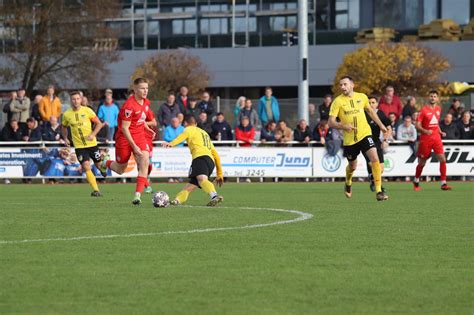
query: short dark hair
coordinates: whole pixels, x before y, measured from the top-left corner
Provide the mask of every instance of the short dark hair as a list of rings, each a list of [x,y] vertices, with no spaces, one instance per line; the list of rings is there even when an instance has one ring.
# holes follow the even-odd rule
[[[25,88],[24,87],[20,87],[20,89],[19,87],[17,91],[25,91]]]
[[[435,94],[439,96],[439,92],[437,90],[433,89],[431,90],[430,90],[428,94],[431,95],[431,94]]]
[[[340,81],[344,79],[347,79],[351,81],[352,83],[354,81],[352,77],[348,75],[344,75],[338,80]]]
[[[189,115],[184,118],[186,119],[184,119],[187,124],[191,124],[193,125],[197,123],[195,117],[191,115]]]
[[[35,122],[36,120],[32,117],[31,117],[26,120],[27,124],[29,122]]]
[[[276,124],[277,123],[273,120],[269,120],[266,125],[267,127],[272,124]]]
[[[219,112],[215,115],[217,116],[221,116],[220,115],[224,116],[224,113],[223,112]]]
[[[285,120],[282,119],[278,121],[278,123],[282,123],[282,122],[286,124],[287,124]]]
[[[71,92],[70,93],[70,97],[74,96],[75,95],[80,95],[81,94],[80,91],[76,90],[75,90]]]
[[[267,86],[265,87],[265,91],[268,90],[274,91],[272,89],[272,87],[268,86]]]
[[[136,78],[133,82],[134,85],[137,85],[143,83],[149,83],[147,79],[145,78],[144,78],[138,77],[140,78]]]
[[[327,94],[326,95],[325,94],[323,98],[325,99],[328,98],[332,98],[333,97],[332,94]]]
[[[371,99],[375,99],[378,103],[378,98],[375,96],[371,95],[367,98],[370,100]]]

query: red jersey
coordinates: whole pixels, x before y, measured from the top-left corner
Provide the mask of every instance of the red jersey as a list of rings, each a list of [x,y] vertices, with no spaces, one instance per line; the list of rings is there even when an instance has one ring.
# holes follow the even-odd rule
[[[146,122],[151,121],[156,118],[152,110],[148,106],[148,109],[146,113],[145,112],[146,117],[145,120]],[[154,140],[151,133],[146,131],[145,132],[145,136],[148,142],[152,142]]]
[[[420,112],[417,121],[421,123],[421,127],[424,129],[433,131],[431,135],[426,135],[428,134],[421,133],[420,140],[429,139],[427,138],[434,139],[442,138],[439,131],[439,125],[441,110],[440,106],[435,106],[432,109],[429,105],[425,105]]]
[[[150,103],[148,99],[144,99],[143,105],[140,105],[137,101],[134,96],[131,96],[124,104],[121,108],[118,117],[118,129],[116,137],[124,137],[121,129],[122,121],[130,121],[131,123],[129,129],[131,136],[135,139],[140,139],[144,137],[145,130],[144,126],[146,118],[146,114],[150,107]]]

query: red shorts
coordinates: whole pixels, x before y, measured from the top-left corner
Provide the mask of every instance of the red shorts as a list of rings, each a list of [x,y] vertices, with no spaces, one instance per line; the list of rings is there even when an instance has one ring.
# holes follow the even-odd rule
[[[430,157],[432,151],[436,154],[444,154],[444,149],[443,144],[441,139],[437,138],[430,138],[426,139],[420,140],[419,145],[417,156],[421,158],[426,159]]]
[[[121,164],[127,163],[129,160],[133,151],[132,147],[130,145],[125,137],[118,137],[116,138],[115,149],[115,153],[116,161]],[[150,153],[150,147],[147,141],[143,138],[139,139],[134,139],[134,141],[139,148],[143,151],[149,151]]]

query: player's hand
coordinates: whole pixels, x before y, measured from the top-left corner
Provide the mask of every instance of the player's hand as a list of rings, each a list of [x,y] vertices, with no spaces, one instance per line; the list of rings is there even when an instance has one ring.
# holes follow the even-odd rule
[[[70,143],[69,139],[66,138],[64,141],[64,143],[66,147],[70,147]]]
[[[346,131],[350,132],[352,131],[356,131],[356,128],[350,124],[344,124],[342,127],[343,130]]]
[[[224,178],[220,176],[219,176],[217,177],[216,177],[215,181],[218,186],[220,187],[222,186],[224,182]]]
[[[386,126],[382,126],[380,129],[384,135],[385,134],[388,132],[388,128],[387,130]]]
[[[140,148],[139,148],[136,144],[133,148],[134,155],[137,157],[141,157],[143,154]]]
[[[94,136],[91,134],[87,136],[86,139],[88,141],[93,141],[94,140]]]
[[[164,142],[160,145],[164,148],[169,148],[173,146],[168,142]]]
[[[145,132],[148,132],[152,137],[152,139],[154,139],[156,134],[157,133],[153,130],[149,128],[145,130],[147,131]]]
[[[441,133],[440,131],[441,135],[443,138],[446,137],[446,133],[441,131]]]
[[[423,132],[427,135],[432,135],[432,131],[430,130],[426,130]]]

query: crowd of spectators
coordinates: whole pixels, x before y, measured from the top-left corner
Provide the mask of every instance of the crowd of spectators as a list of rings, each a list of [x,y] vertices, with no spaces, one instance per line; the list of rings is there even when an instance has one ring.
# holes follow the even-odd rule
[[[308,105],[309,120],[300,120],[292,129],[280,114],[280,105],[270,86],[266,88],[263,96],[255,100],[242,96],[238,98],[233,111],[234,117],[227,117],[221,112],[217,112],[209,92],[204,92],[197,98],[189,96],[187,86],[182,86],[177,94],[169,93],[164,103],[159,106],[156,115],[161,131],[157,140],[173,141],[184,129],[182,124],[185,116],[192,115],[197,119],[199,127],[209,133],[211,139],[217,141],[240,140],[242,146],[252,146],[256,140],[263,143],[274,142],[281,145],[293,141],[294,146],[306,146],[312,141],[318,141],[326,146],[330,154],[336,154],[342,143],[342,133],[329,127],[327,123],[333,97],[329,94],[324,96],[322,103],[318,106],[312,103]],[[48,86],[45,95],[37,95],[32,102],[25,94],[25,89],[20,89],[10,94],[10,98],[3,108],[7,121],[1,132],[0,137],[2,141],[62,141],[60,131],[60,120],[64,105],[56,95],[54,86]],[[415,97],[406,97],[406,104],[402,107],[402,101],[392,86],[388,86],[379,101],[378,110],[383,112],[390,120],[390,131],[387,141],[397,140],[406,141],[414,147],[418,137],[414,123],[417,119],[420,106]],[[474,139],[474,128],[470,111],[466,110],[459,99],[454,98],[450,107],[440,123],[443,139]],[[99,140],[106,142],[113,140],[117,127],[119,105],[113,98],[113,90],[107,89],[97,109],[97,115],[105,125],[98,136]],[[87,97],[83,96],[83,106],[90,106]]]

